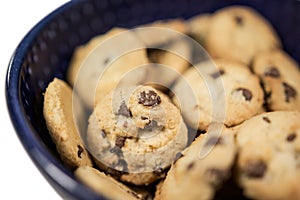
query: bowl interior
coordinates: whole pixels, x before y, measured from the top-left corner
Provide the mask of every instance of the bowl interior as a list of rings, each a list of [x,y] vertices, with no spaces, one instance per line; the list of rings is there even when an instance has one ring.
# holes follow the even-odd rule
[[[156,20],[179,17],[188,18],[197,14],[207,12],[211,12],[222,7],[234,4],[248,5],[256,9],[270,21],[277,31],[284,45],[285,50],[300,63],[300,47],[299,43],[300,29],[300,2],[295,0],[283,1],[265,0],[267,1],[255,0],[250,1],[244,0],[238,1],[234,0],[224,1],[209,0],[205,1],[191,0],[162,0],[158,1],[148,0],[143,1],[135,0],[86,0],[84,1],[72,1],[42,21],[26,36],[21,45],[17,48],[16,53],[14,58],[18,58],[19,62],[12,61],[11,68],[14,68],[18,74],[17,82],[11,90],[15,90],[18,95],[10,98],[17,98],[16,108],[21,110],[23,122],[30,126],[33,139],[41,143],[46,152],[50,154],[57,161],[56,165],[61,169],[65,169],[61,163],[55,147],[48,133],[43,116],[42,110],[43,104],[43,93],[48,84],[55,77],[65,79],[65,75],[68,67],[69,61],[76,46],[84,43],[94,36],[103,33],[111,28],[116,26],[125,27],[131,27]],[[19,136],[22,137],[22,133],[18,131]],[[18,122],[14,122],[16,127]]]

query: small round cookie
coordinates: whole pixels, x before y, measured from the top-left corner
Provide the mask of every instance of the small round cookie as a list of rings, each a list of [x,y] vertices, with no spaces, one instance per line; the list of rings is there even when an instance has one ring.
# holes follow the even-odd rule
[[[52,139],[56,145],[57,150],[62,160],[67,166],[71,168],[75,168],[79,166],[92,166],[92,162],[84,145],[80,137],[77,126],[76,125],[74,117],[76,116],[76,121],[84,119],[84,112],[80,108],[82,107],[81,103],[78,97],[77,99],[74,93],[74,96],[72,90],[64,81],[55,78],[48,86],[44,95],[44,101],[43,112],[46,123],[48,129]],[[73,109],[76,106],[76,114]]]
[[[177,106],[181,109],[182,114],[187,124],[193,128],[201,130],[206,130],[210,123],[215,122],[224,122],[226,126],[234,126],[259,113],[263,103],[263,92],[260,86],[258,77],[252,74],[247,66],[241,64],[236,62],[221,60],[215,60],[215,65],[212,61],[200,63],[196,66],[187,70],[174,86],[173,91],[176,96],[173,100]],[[196,100],[191,97],[194,95]],[[190,93],[192,89],[193,94]]]
[[[88,55],[99,45],[106,40],[124,31],[126,31],[126,29],[120,28],[113,28],[105,34],[103,35],[97,36],[91,39],[88,43],[83,45],[76,48],[71,59],[67,74],[67,80],[73,87],[76,80],[78,72],[79,71],[81,66],[85,60]]]
[[[131,183],[137,185],[148,185],[154,181],[163,177],[165,169],[170,166],[175,157],[177,152],[182,150],[186,147],[188,135],[187,130],[179,111],[176,106],[172,104],[168,97],[150,86],[137,86],[139,87],[119,88],[110,94],[105,96],[102,101],[98,104],[89,119],[87,135],[88,149],[95,159],[97,165],[105,171],[115,176],[122,181]]]
[[[125,86],[137,85],[144,80],[147,74],[147,68],[142,66],[149,63],[144,45],[131,31],[118,28],[114,28],[103,35],[97,36],[84,46],[78,49],[78,53],[76,52],[70,67],[68,74],[68,79],[73,85],[74,90],[79,94],[86,106],[90,109],[94,108],[94,107],[103,96],[107,94],[117,86],[117,85],[122,84]]]
[[[201,14],[196,16],[195,16],[187,20],[188,34],[198,42],[202,45],[205,46],[206,42],[206,39],[209,33],[209,28],[211,16],[210,14]]]
[[[206,47],[211,56],[217,58],[223,58],[242,62],[249,65],[254,56],[264,51],[281,47],[281,43],[277,35],[270,24],[258,13],[254,10],[248,7],[238,6],[231,6],[219,10],[213,15],[211,21],[210,19],[209,33],[207,37]]]
[[[185,34],[187,33],[187,27],[183,19],[177,18],[179,19],[173,19],[161,20],[157,21],[144,25],[140,26],[133,30],[137,37],[144,43],[146,47],[150,48],[157,47],[164,44],[169,43],[167,42],[171,40],[178,37],[178,35]]]
[[[182,39],[177,40],[173,40],[168,44],[163,46],[158,49],[149,49],[148,52],[149,60],[153,63],[149,70],[149,75],[147,80],[152,83],[155,88],[162,90],[162,86],[167,87],[165,88],[170,88],[171,84],[190,66],[189,60],[190,61],[192,57],[192,53],[191,46],[188,40]]]
[[[220,124],[215,126],[213,124],[210,128],[212,132],[200,135],[179,157],[180,157],[172,166],[168,173],[164,182],[160,190],[156,193],[155,200],[172,200],[187,199],[191,200],[206,199],[213,199],[216,191],[222,187],[222,183],[230,177],[231,173],[231,169],[235,158],[236,150],[234,139],[234,135],[230,130]],[[201,155],[203,151],[206,152],[205,156]]]
[[[237,178],[240,185],[243,189],[246,196],[252,199],[300,199],[300,187],[299,183],[300,177],[300,167],[299,169],[300,159],[299,155],[300,149],[300,113],[295,111],[276,111],[274,112],[264,113],[250,119],[243,123],[237,135],[237,145],[239,153],[237,163]]]
[[[271,111],[282,110],[296,110],[300,111],[300,72],[298,64],[287,54],[281,50],[276,50],[263,53],[256,56],[253,62],[253,70],[261,79],[266,95],[266,103],[267,109]]]
[[[94,168],[86,166],[84,166],[76,169],[74,173],[76,178],[83,182],[85,184],[93,190],[101,195],[103,195],[108,198],[111,199],[116,199],[133,200],[142,199],[139,195],[126,186],[107,175],[102,172],[101,172]]]

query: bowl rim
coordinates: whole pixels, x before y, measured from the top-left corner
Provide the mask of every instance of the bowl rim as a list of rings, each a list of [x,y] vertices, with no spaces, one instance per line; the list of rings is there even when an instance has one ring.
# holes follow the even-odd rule
[[[74,174],[69,171],[56,159],[50,154],[45,145],[41,144],[37,137],[37,132],[29,122],[24,109],[22,106],[21,99],[19,92],[20,82],[20,75],[22,64],[28,50],[35,39],[46,26],[54,19],[67,10],[83,1],[70,1],[57,8],[38,22],[23,38],[16,48],[9,62],[6,74],[5,87],[6,105],[8,109],[9,115],[15,131],[23,147],[35,165],[51,186],[63,197],[66,195],[69,200],[70,196],[74,199],[96,199],[105,200],[106,198],[96,193],[82,183],[75,179]]]

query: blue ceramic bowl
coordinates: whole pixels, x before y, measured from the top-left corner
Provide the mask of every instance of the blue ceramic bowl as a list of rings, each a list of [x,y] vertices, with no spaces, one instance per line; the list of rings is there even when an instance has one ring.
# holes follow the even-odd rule
[[[43,100],[43,92],[50,81],[55,77],[64,79],[70,59],[75,47],[88,41],[91,37],[104,32],[115,26],[130,27],[160,19],[180,17],[187,18],[203,12],[211,12],[222,7],[235,4],[246,5],[253,7],[263,14],[274,26],[283,42],[285,50],[299,62],[300,58],[300,2],[296,0],[281,1],[277,0],[250,0],[226,0],[221,1],[213,0],[202,1],[196,0],[146,0],[142,1],[138,0],[76,0],[68,3],[59,8],[40,21],[36,26],[31,29],[18,46],[10,62],[7,73],[6,86],[6,98],[12,122],[19,137],[24,147],[42,174],[63,198],[74,199],[105,199],[90,190],[75,179],[71,171],[66,168],[62,164],[46,128],[42,112]]]

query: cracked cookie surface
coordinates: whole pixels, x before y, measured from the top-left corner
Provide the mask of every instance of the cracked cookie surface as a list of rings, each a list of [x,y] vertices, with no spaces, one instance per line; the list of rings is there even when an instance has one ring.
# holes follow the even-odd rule
[[[106,96],[99,103],[90,117],[87,136],[88,145],[99,166],[106,171],[117,176],[120,180],[138,185],[147,185],[163,176],[165,170],[173,161],[177,152],[185,148],[187,144],[187,129],[176,106],[172,104],[168,97],[157,90],[149,86],[137,86],[139,87],[121,88]]]

